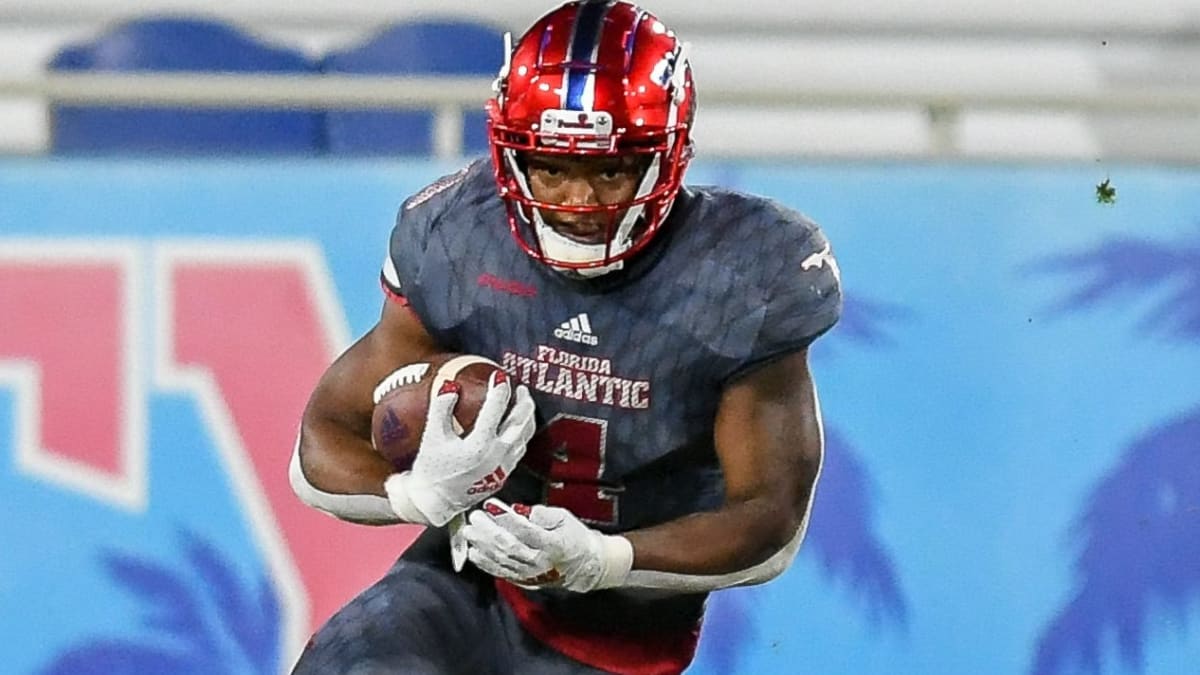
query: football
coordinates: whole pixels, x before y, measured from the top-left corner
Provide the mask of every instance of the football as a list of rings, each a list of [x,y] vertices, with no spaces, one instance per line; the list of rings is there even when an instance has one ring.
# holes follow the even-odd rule
[[[379,454],[390,461],[398,472],[410,469],[416,457],[423,433],[430,403],[446,382],[455,381],[460,387],[459,399],[454,409],[454,430],[461,435],[471,432],[487,392],[489,379],[494,372],[503,370],[497,363],[481,356],[451,353],[435,354],[424,361],[402,366],[386,377],[374,390],[374,407],[371,426],[373,446]]]

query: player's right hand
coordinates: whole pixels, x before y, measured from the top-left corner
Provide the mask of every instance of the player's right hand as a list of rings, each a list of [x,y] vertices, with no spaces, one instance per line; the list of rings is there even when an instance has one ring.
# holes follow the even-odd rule
[[[526,386],[519,385],[514,389],[503,371],[496,371],[489,381],[489,388],[472,430],[467,436],[461,438],[455,431],[452,413],[459,396],[458,384],[448,381],[431,401],[419,451],[411,470],[391,476],[385,484],[389,499],[399,515],[413,522],[423,522],[406,512],[415,508],[426,523],[439,526],[499,491],[525,452],[527,444],[536,431],[535,406]],[[512,409],[505,415],[511,397],[514,402]]]

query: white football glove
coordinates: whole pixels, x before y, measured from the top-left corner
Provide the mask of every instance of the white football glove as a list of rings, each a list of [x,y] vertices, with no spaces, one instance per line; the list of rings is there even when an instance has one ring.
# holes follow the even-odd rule
[[[406,521],[441,526],[446,525],[454,516],[468,509],[501,489],[505,481],[522,457],[536,429],[535,406],[525,385],[518,385],[514,394],[507,376],[500,370],[489,379],[489,388],[471,433],[461,438],[455,431],[452,413],[459,396],[459,386],[451,380],[432,398],[419,450],[411,470],[390,476],[384,485],[393,510]],[[512,410],[504,416],[510,397],[516,397]]]
[[[468,523],[456,533],[468,543],[468,558],[483,571],[526,588],[557,587],[580,593],[623,585],[629,575],[633,561],[633,547],[627,538],[617,535],[607,535],[587,526],[569,511],[558,507],[516,505],[511,507],[497,499],[488,499],[481,508],[468,515]]]

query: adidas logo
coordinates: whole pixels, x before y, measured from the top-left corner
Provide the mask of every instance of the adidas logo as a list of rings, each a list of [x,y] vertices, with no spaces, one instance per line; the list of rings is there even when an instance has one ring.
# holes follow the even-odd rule
[[[492,472],[472,484],[467,491],[468,495],[490,495],[500,490],[503,486],[506,473],[502,467],[498,466]]]
[[[598,338],[593,334],[587,313],[580,313],[575,317],[563,323],[554,332],[554,336],[561,339],[592,346],[598,345]]]

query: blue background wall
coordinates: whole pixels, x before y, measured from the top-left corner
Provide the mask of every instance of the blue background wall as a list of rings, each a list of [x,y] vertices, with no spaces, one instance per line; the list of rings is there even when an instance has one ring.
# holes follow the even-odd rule
[[[1200,673],[1200,171],[1120,166],[700,165],[691,174],[692,183],[718,182],[779,198],[824,224],[839,257],[848,299],[844,322],[816,349],[816,369],[829,435],[828,460],[808,541],[793,569],[769,586],[725,592],[714,597],[694,673],[1163,674]],[[0,382],[0,583],[0,670],[17,673],[78,672],[77,658],[104,672],[125,672],[116,663],[170,664],[170,672],[273,672],[286,665],[272,580],[194,401],[146,383],[150,490],[147,511],[131,513],[21,472],[16,463],[16,393]],[[403,197],[455,166],[422,162],[0,160],[0,250],[21,241],[120,241],[136,247],[175,240],[315,242],[324,257],[350,336],[372,325],[381,302],[376,277],[394,210]],[[190,597],[206,610],[168,615],[154,609],[163,597]],[[1119,190],[1116,205],[1098,205],[1093,186],[1107,174]],[[256,644],[237,643],[238,634],[260,636]],[[0,316],[0,330],[21,317]]]

